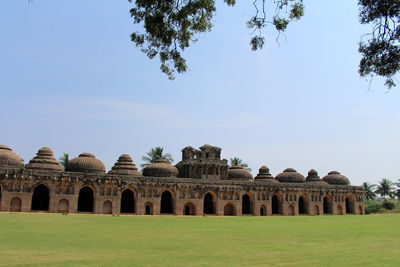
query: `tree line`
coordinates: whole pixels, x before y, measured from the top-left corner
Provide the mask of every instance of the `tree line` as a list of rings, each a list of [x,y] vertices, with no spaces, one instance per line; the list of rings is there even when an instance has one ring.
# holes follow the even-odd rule
[[[372,213],[385,212],[383,211],[391,210],[389,211],[400,209],[400,179],[396,183],[387,178],[383,178],[378,184],[371,184],[365,181],[362,186],[363,186],[365,202],[365,211],[367,214]]]

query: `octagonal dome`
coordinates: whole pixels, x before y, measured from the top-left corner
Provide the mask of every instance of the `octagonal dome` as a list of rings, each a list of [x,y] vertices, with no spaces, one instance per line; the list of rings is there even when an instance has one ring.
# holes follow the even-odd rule
[[[92,154],[90,153],[81,153],[77,158],[73,158],[73,159],[69,161],[66,167],[66,171],[78,172],[99,173],[105,173],[105,165]]]
[[[168,160],[164,159],[158,159],[153,163],[149,165],[143,169],[143,176],[159,177],[176,178],[178,175],[178,170],[176,167],[172,166]]]
[[[258,180],[273,182],[278,182],[278,181],[274,179],[274,177],[270,174],[269,170],[270,169],[265,166],[262,166],[259,170],[259,172],[255,178],[253,179]]]
[[[20,168],[22,165],[22,159],[14,152],[7,146],[3,145],[0,145],[0,167],[5,168]]]
[[[298,173],[295,169],[291,168],[287,168],[281,173],[276,176],[275,179],[283,183],[303,183],[305,182],[305,178],[302,174]]]
[[[137,169],[137,168],[133,162],[132,158],[127,154],[122,154],[118,159],[114,166],[112,168],[108,173],[111,174],[123,175],[142,176],[142,175]]]
[[[53,151],[49,148],[48,147],[44,147],[40,149],[39,149],[36,156],[32,159],[30,161],[27,165],[26,163],[26,169],[46,170],[57,171],[62,171],[64,170],[60,163],[55,159],[53,155]]]
[[[350,183],[349,179],[345,176],[336,171],[331,171],[324,177],[321,179],[329,184],[336,185],[349,185]]]
[[[231,166],[228,170],[228,179],[231,180],[253,180],[252,174],[241,166]]]

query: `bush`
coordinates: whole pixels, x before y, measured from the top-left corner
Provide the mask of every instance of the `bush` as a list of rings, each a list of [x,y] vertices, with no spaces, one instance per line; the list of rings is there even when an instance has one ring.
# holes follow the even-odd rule
[[[365,214],[378,213],[383,212],[384,210],[382,203],[380,203],[373,201],[366,201],[365,204]]]
[[[394,202],[390,200],[385,199],[382,204],[382,207],[386,209],[387,210],[393,210],[395,207],[396,206]]]

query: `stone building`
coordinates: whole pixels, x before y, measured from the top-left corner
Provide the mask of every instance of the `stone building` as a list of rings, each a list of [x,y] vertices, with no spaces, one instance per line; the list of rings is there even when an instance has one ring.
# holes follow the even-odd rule
[[[315,170],[310,170],[306,178],[291,167],[274,177],[264,165],[253,179],[251,173],[241,167],[229,167],[226,159],[221,159],[221,148],[205,145],[198,150],[188,146],[182,150],[182,160],[175,167],[166,160],[158,160],[144,169],[142,173],[138,171],[130,156],[126,154],[121,155],[111,170],[107,172],[103,163],[92,154],[84,153],[69,161],[65,170],[55,158],[51,149],[46,147],[39,149],[36,156],[23,168],[21,158],[7,146],[0,146],[0,211],[20,212],[37,211],[68,213],[124,214],[153,215],[163,214],[186,215],[253,215],[257,216],[286,215],[364,214],[363,192],[361,187],[350,185],[349,179],[334,170],[321,179]]]

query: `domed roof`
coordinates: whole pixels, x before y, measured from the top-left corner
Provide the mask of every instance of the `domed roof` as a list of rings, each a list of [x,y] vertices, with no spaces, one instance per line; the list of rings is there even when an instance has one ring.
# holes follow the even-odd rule
[[[0,145],[0,167],[5,168],[20,168],[22,165],[22,159],[14,152],[7,146],[3,145]]]
[[[50,148],[46,147],[42,147],[44,148],[39,149],[36,156],[32,159],[30,161],[27,165],[26,163],[26,169],[49,170],[54,171],[63,171],[63,168],[59,162],[55,159],[53,155],[53,151]]]
[[[296,170],[291,168],[287,168],[281,173],[276,176],[275,179],[283,183],[301,183],[305,182],[305,178],[302,174],[298,173],[297,172]]]
[[[138,176],[142,176],[142,175],[137,169],[137,168],[133,162],[132,158],[127,154],[122,154],[117,161],[110,171],[107,173],[112,174],[127,175]]]
[[[79,172],[99,172],[104,173],[105,171],[105,167],[103,163],[100,160],[96,159],[94,155],[90,153],[82,153],[78,157],[73,159],[69,161],[66,167],[66,171]]]
[[[322,183],[326,184],[326,182],[322,180],[321,179],[319,176],[317,171],[313,169],[312,169],[308,172],[308,176],[306,178],[306,182],[317,183]]]
[[[178,175],[178,169],[170,164],[168,160],[164,159],[158,159],[153,163],[149,165],[145,168],[143,170],[143,176],[161,177],[176,178]]]
[[[259,172],[255,178],[253,179],[257,180],[261,180],[273,182],[279,182],[274,179],[274,178],[270,173],[268,168],[266,166],[262,166],[259,170]]]
[[[336,171],[331,171],[324,178],[323,176],[323,181],[333,185],[349,185],[350,183],[349,179],[345,176]]]
[[[253,180],[253,178],[250,172],[246,170],[241,166],[231,166],[228,170],[228,179],[231,180]]]

